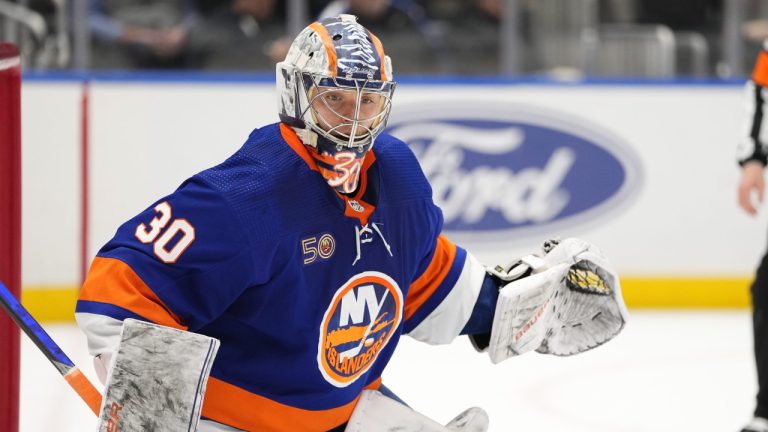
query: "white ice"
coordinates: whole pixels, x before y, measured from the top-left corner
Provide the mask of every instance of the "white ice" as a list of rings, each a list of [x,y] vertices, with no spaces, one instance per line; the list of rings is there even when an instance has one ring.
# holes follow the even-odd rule
[[[486,355],[477,355],[463,336],[447,346],[427,346],[404,337],[384,376],[384,383],[414,408],[444,424],[468,406],[481,406],[489,412],[492,432],[737,432],[752,414],[756,388],[749,312],[745,310],[729,311],[631,311],[631,320],[625,331],[614,340],[591,352],[568,358],[560,358],[532,353],[492,366]],[[95,418],[32,343],[23,336],[22,361],[20,432],[95,432]],[[83,337],[74,325],[45,325],[53,338],[94,382],[95,375]]]

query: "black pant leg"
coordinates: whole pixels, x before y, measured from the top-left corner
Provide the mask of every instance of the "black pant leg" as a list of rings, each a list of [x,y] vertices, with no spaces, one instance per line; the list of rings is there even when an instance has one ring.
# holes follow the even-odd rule
[[[756,363],[758,382],[757,404],[755,412],[755,416],[768,418],[768,253],[765,254],[757,270],[755,279],[751,287],[751,291],[753,311],[753,321],[754,351]]]

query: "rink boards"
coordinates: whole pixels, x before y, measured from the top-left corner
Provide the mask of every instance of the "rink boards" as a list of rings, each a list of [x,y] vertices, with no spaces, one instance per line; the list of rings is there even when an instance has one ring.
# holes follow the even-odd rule
[[[738,174],[734,148],[743,131],[744,94],[740,83],[680,82],[609,82],[565,83],[488,80],[403,80],[396,90],[390,132],[411,144],[433,186],[436,202],[444,209],[446,234],[487,263],[502,262],[537,249],[542,240],[552,236],[585,238],[600,246],[621,273],[627,301],[631,307],[747,307],[749,281],[766,245],[766,217],[747,217],[736,205]],[[277,121],[274,87],[270,79],[148,76],[126,79],[105,75],[90,82],[89,115],[89,214],[87,256],[92,257],[118,225],[174,189],[188,176],[219,162],[237,149],[254,127]],[[27,77],[22,90],[23,187],[23,267],[24,301],[40,319],[69,319],[80,276],[81,81],[75,77]]]

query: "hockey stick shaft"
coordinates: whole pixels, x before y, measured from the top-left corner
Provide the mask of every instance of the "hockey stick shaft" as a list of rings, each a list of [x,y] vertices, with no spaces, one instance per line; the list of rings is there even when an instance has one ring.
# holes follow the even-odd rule
[[[88,379],[76,366],[16,298],[1,281],[0,284],[0,305],[32,341],[62,375],[69,384],[98,417],[102,400],[102,396]]]

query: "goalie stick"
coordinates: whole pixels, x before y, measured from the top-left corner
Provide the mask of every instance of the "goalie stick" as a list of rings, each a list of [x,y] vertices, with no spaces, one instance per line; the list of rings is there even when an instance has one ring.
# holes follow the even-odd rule
[[[7,313],[43,353],[75,391],[98,417],[103,397],[88,379],[67,356],[45,331],[42,327],[10,292],[2,282],[0,282],[0,304]]]

